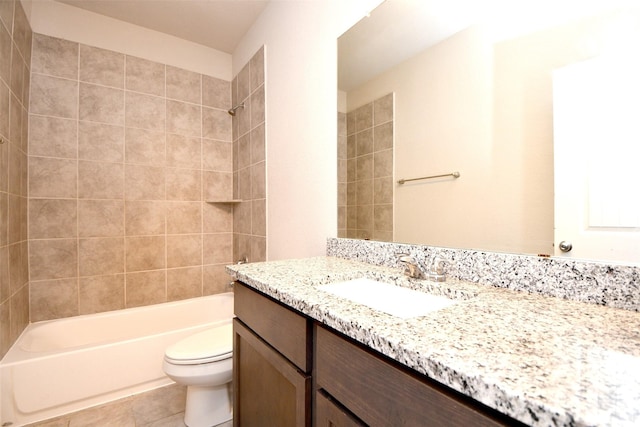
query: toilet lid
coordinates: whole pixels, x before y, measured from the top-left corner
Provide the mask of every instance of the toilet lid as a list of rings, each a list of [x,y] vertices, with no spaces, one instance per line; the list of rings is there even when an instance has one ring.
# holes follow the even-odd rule
[[[232,348],[233,338],[232,323],[211,328],[188,337],[168,347],[165,352],[165,358],[170,362],[176,364],[198,364],[211,362],[232,357]]]

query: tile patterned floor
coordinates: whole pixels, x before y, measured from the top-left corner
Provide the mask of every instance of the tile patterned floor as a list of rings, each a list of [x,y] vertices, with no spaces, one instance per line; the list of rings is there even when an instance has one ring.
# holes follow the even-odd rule
[[[36,423],[29,424],[28,427],[154,427],[186,427],[183,420],[186,391],[186,386],[173,385],[132,396],[106,404]],[[230,421],[216,427],[232,427],[232,422]]]

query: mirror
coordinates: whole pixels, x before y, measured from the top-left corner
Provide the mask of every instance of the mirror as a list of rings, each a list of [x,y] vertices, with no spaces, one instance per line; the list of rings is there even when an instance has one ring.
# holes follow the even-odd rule
[[[393,241],[407,243],[528,254],[557,255],[554,245],[554,142],[553,75],[556,70],[616,50],[623,50],[626,55],[638,55],[640,44],[640,14],[637,9],[625,8],[625,2],[562,2],[503,2],[499,7],[478,9],[478,2],[406,0],[387,0],[339,38],[339,110],[348,113],[389,94],[393,94]],[[458,170],[461,176],[415,181],[398,184],[398,180],[450,173]],[[368,237],[350,235],[348,227],[340,237]]]

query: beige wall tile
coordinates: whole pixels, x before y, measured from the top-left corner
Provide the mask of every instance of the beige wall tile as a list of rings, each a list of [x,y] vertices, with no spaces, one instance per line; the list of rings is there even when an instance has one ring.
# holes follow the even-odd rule
[[[125,204],[125,231],[127,236],[140,235],[159,235],[165,233],[165,202],[159,201],[127,201]]]
[[[141,94],[133,92],[127,91],[125,95],[125,123],[127,127],[139,128],[161,132],[165,131],[166,105],[165,99],[160,97]]]
[[[251,131],[250,137],[251,145],[250,149],[251,153],[251,163],[255,163],[263,161],[266,159],[265,154],[265,129],[264,122]]]
[[[159,303],[166,301],[166,270],[148,271],[136,273],[127,273],[126,276],[125,288],[126,302],[125,304],[127,308],[132,307],[141,306]]]
[[[393,177],[387,177],[383,178],[379,178],[374,180],[374,204],[389,204],[393,203]]]
[[[11,342],[14,342],[28,325],[30,320],[30,307],[29,309],[30,297],[29,286],[25,285],[14,294],[10,301],[11,318],[10,323],[10,334]]]
[[[119,163],[107,163],[82,160],[78,162],[78,198],[106,199],[122,199],[124,192],[124,166]]]
[[[393,122],[389,122],[375,127],[373,128],[374,136],[374,151],[378,151],[393,148]]]
[[[22,194],[22,184],[21,177],[22,171],[26,164],[25,156],[16,144],[11,143],[9,144],[8,187],[8,192],[13,194],[20,195]]]
[[[81,237],[115,237],[124,235],[124,202],[121,200],[78,200],[78,235]]]
[[[83,277],[79,279],[79,314],[89,314],[113,310],[121,309],[125,307],[124,294],[125,283],[123,274],[116,274],[112,275],[88,277]]]
[[[30,58],[32,46],[32,33],[28,19],[21,4],[19,7],[17,3],[14,12],[14,22],[13,31],[14,41],[18,47],[22,56],[24,57],[26,61],[30,62]]]
[[[118,125],[124,125],[124,91],[120,89],[116,89],[87,83],[80,83],[79,94],[79,119],[83,120],[104,123]]]
[[[373,204],[373,180],[364,180],[362,181],[356,181],[356,205],[366,205]]]
[[[255,236],[251,236],[251,254],[250,259],[254,262],[259,262],[266,261],[266,238],[262,237]]]
[[[222,204],[217,204],[203,203],[203,233],[212,233],[233,232],[233,209],[232,205]]]
[[[9,194],[8,197],[8,211],[7,234],[8,244],[16,243],[22,240],[21,231],[22,225],[22,221],[26,220],[26,211],[22,210],[24,205],[22,202],[22,197],[17,195]]]
[[[356,181],[357,175],[357,160],[356,158],[352,158],[347,160],[347,182],[352,182]]]
[[[354,134],[348,136],[347,139],[347,159],[352,159],[356,157],[357,155],[356,136],[355,132]]]
[[[9,260],[9,275],[10,293],[13,294],[19,290],[25,283],[28,279],[23,267],[27,262],[25,258],[21,243],[16,243],[8,246]]]
[[[29,237],[33,239],[54,238],[71,238],[77,236],[77,200],[47,199],[31,199],[29,203]]]
[[[167,132],[170,133],[195,137],[200,137],[202,134],[202,107],[199,105],[190,104],[183,102],[167,100],[166,106],[167,128]]]
[[[250,125],[252,129],[265,121],[265,99],[264,86],[261,86],[253,92],[251,96],[251,106]]]
[[[78,315],[78,282],[77,278],[67,278],[69,279],[51,280],[32,282],[30,286],[31,314],[31,321],[35,322]]]
[[[252,194],[252,199],[261,199],[266,198],[265,167],[265,162],[261,162],[251,166]]]
[[[203,264],[213,264],[228,263],[232,262],[233,244],[233,233],[222,233],[218,234],[203,234]]]
[[[5,302],[11,295],[11,291],[9,275],[9,252],[7,246],[0,246],[0,304]]]
[[[202,265],[202,234],[191,234],[189,235],[167,235],[167,268],[183,267],[190,266]]]
[[[389,204],[387,205],[374,205],[374,229],[378,231],[393,231],[393,206]]]
[[[4,136],[5,138],[9,138],[10,116],[10,91],[8,87],[4,82],[0,80],[0,135]]]
[[[245,168],[238,171],[237,176],[237,198],[244,200],[248,200],[252,198],[251,189],[251,168]]]
[[[247,259],[250,263],[254,261],[251,257],[251,246],[250,235],[234,233],[233,236],[233,258],[234,262],[238,262],[241,258],[243,260]]]
[[[369,180],[373,178],[373,155],[369,154],[364,156],[360,156],[356,158],[356,180],[360,181],[361,180]]]
[[[233,229],[234,233],[251,234],[252,207],[251,209],[252,201],[250,200],[248,201],[244,201],[235,205],[233,218],[234,224]]]
[[[22,131],[23,109],[20,100],[13,94],[10,98],[10,106],[9,104],[10,112],[9,140],[14,143],[17,147],[22,148]]]
[[[127,163],[135,163],[161,166],[165,166],[165,153],[166,149],[165,140],[165,133],[161,132],[132,128],[126,128],[125,133],[125,158]]]
[[[171,66],[166,66],[166,94],[167,98],[198,104],[202,104],[201,87],[201,76],[200,74]]]
[[[126,272],[163,269],[166,267],[165,256],[165,236],[138,236],[136,237],[126,237]]]
[[[232,152],[232,142],[203,139],[202,142],[202,165],[203,169],[224,172],[231,172],[233,167]]]
[[[250,68],[250,63],[247,63],[240,71],[237,76],[237,93],[238,101],[241,102],[245,100],[249,96],[251,91]]]
[[[373,205],[358,205],[357,210],[357,221],[358,229],[364,230],[368,230],[373,231]],[[373,236],[369,235],[365,238],[370,238]]]
[[[180,268],[167,270],[167,301],[173,301],[202,296],[202,282],[203,270],[201,265],[196,267]]]
[[[264,46],[262,46],[250,60],[250,88],[252,92],[264,83]]]
[[[32,72],[71,79],[77,79],[78,75],[78,60],[79,44],[61,39],[38,34],[34,34],[33,39],[33,48],[31,68]]]
[[[202,167],[202,140],[198,137],[191,137],[174,134],[167,134],[166,154],[167,160],[167,166],[172,167],[199,169]]]
[[[7,30],[4,26],[0,26],[0,57],[7,59],[0,62],[0,79],[5,82],[10,82],[10,71],[11,61],[8,59],[11,58],[12,44],[11,36]]]
[[[374,153],[374,177],[377,178],[391,176],[393,172],[393,153],[391,149],[381,151]]]
[[[32,115],[31,114],[29,122],[29,154],[39,156],[57,157],[74,159],[77,158],[77,143],[78,139],[77,124],[76,120]]]
[[[11,64],[10,83],[10,87],[12,91],[17,97],[21,103],[23,99],[24,81],[25,69],[27,68],[22,57],[21,57],[18,49],[16,44],[13,44],[13,50]]]
[[[231,116],[224,110],[219,110],[208,108],[202,108],[202,136],[206,138],[224,141],[232,141],[231,126]],[[236,118],[243,114],[244,109],[238,109]]]
[[[78,92],[78,83],[74,81],[53,77],[38,74],[34,74],[31,79],[30,98],[30,113],[58,117],[77,118]]]
[[[228,200],[232,198],[233,192],[233,176],[231,173],[207,171],[203,171],[204,199],[207,200]]]
[[[93,83],[119,88],[124,88],[124,55],[116,52],[80,44],[79,77],[80,81]]]
[[[166,230],[167,234],[181,234],[202,233],[202,202],[188,202],[168,201],[166,204],[166,222],[167,220]]]
[[[8,197],[9,199],[8,193],[0,192],[0,247],[8,245],[8,208],[9,204]]]
[[[261,236],[266,237],[266,199],[261,199],[259,200],[252,200],[252,234],[255,236]]]
[[[124,238],[96,238],[83,239],[79,239],[79,276],[94,276],[124,273]]]
[[[107,162],[122,162],[124,158],[124,127],[120,126],[99,123],[80,121],[78,124],[78,158],[84,160],[93,160]]]
[[[165,65],[143,59],[130,56],[126,56],[126,89],[130,90],[158,96],[164,96],[165,92]]]
[[[393,92],[387,95],[377,99],[373,102],[374,118],[374,124],[377,125],[388,122],[393,120]]]
[[[35,157],[30,157],[29,162],[29,193],[30,197],[46,197],[69,198],[75,198],[77,194],[77,161],[73,160]]]
[[[232,279],[226,272],[224,263],[220,265],[207,265],[203,266],[203,295],[211,295],[230,291],[232,290],[229,285],[232,281]]]
[[[226,110],[231,107],[231,83],[227,81],[204,75],[202,77],[202,105],[215,108]]]
[[[165,194],[165,169],[161,167],[127,164],[125,167],[125,200],[164,200]]]
[[[31,281],[75,277],[77,273],[77,239],[52,239],[50,240],[31,240],[29,244],[29,255],[30,277]]]
[[[371,128],[373,124],[373,103],[369,103],[362,106],[355,110],[355,132],[359,132],[363,130]]]
[[[373,151],[373,133],[372,129],[367,129],[359,132],[355,135],[356,139],[356,156],[362,156],[367,154],[371,154]]]
[[[199,201],[202,200],[202,170],[167,168],[166,173],[166,188],[167,200]]]

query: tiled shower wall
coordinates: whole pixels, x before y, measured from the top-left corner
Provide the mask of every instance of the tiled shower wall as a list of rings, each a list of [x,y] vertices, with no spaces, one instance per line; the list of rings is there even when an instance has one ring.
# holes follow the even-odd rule
[[[338,174],[337,178],[338,184],[338,200],[337,209],[338,225],[337,236],[343,238],[347,237],[347,123],[347,114],[345,113],[338,112],[337,120],[338,124]]]
[[[205,203],[209,200],[231,199],[232,193],[232,121],[227,112],[231,102],[231,83],[171,66],[60,39],[34,34],[31,80],[29,163],[29,241],[31,322],[195,297],[225,291],[229,279],[224,272],[224,265],[232,261],[233,221],[231,206]]]
[[[29,322],[28,244],[27,239],[27,173],[29,74],[32,37],[32,32],[20,1],[2,0],[0,4],[0,358],[3,356]]]
[[[346,236],[352,238],[371,239],[381,241],[392,241],[393,237],[393,108],[393,94],[389,94],[347,113],[346,179],[347,183]]]
[[[266,261],[266,198],[265,175],[266,170],[265,145],[265,80],[264,63],[265,49],[263,46],[243,68],[232,81],[233,106],[244,104],[244,108],[238,109],[233,120],[234,199],[241,200],[234,205],[234,260],[247,259],[252,262]]]

